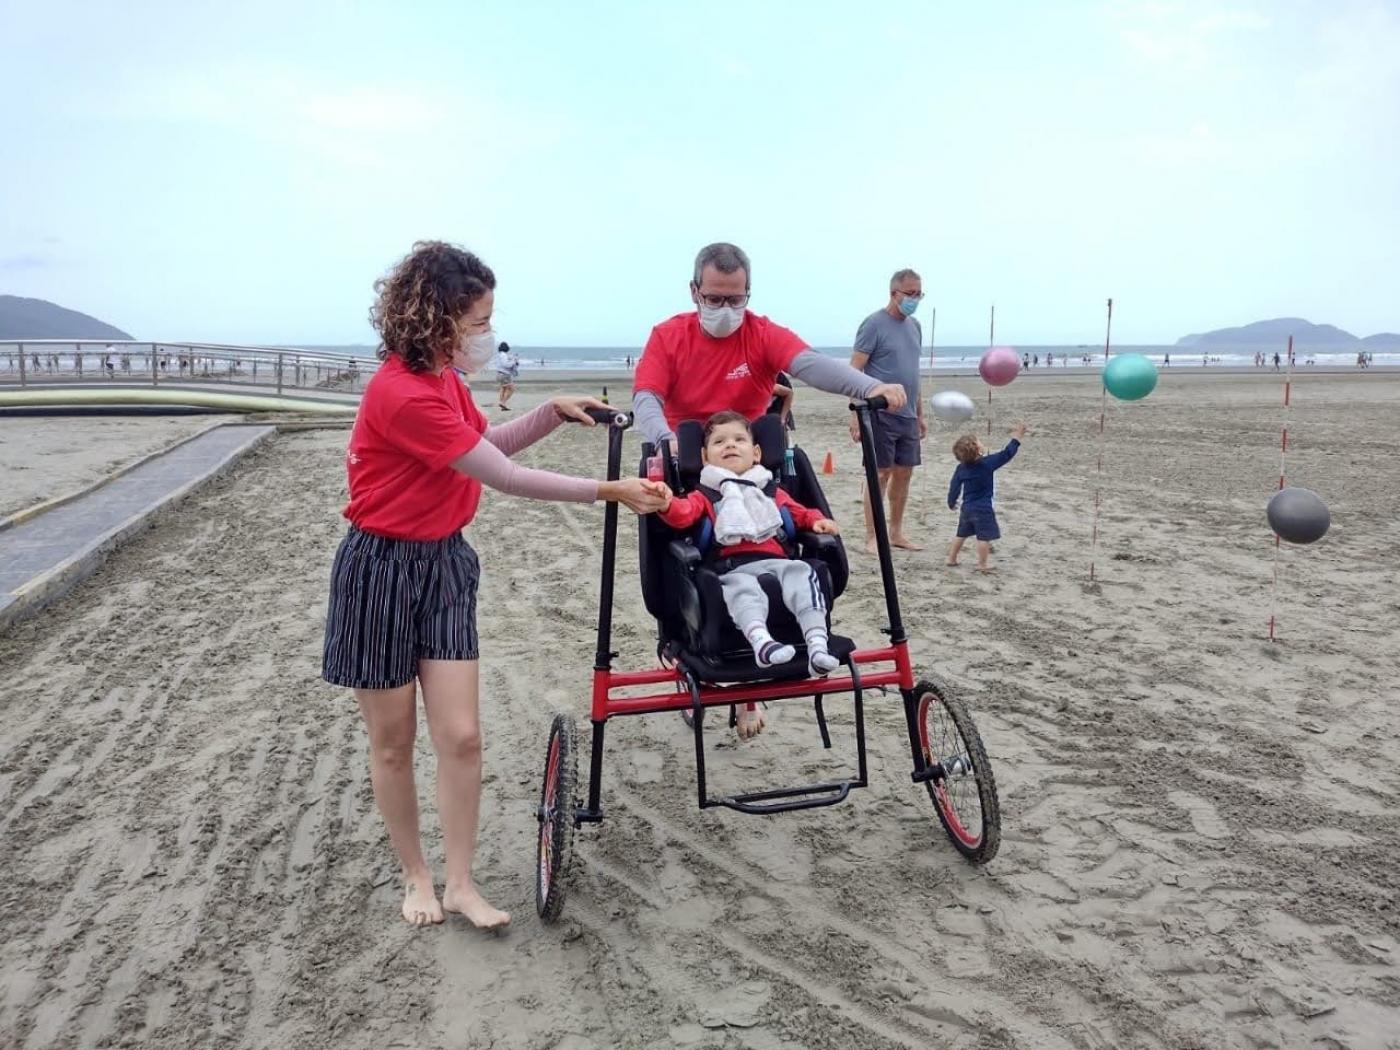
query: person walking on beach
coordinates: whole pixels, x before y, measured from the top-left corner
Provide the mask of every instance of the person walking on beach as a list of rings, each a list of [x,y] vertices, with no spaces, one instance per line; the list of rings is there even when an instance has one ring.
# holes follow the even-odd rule
[[[518,355],[512,350],[507,342],[502,341],[496,353],[495,366],[498,389],[498,408],[503,411],[509,411],[508,402],[515,392],[520,366]]]
[[[477,615],[478,557],[460,531],[474,518],[484,485],[511,495],[568,502],[616,501],[641,514],[661,510],[669,493],[664,485],[636,478],[600,482],[519,467],[508,458],[570,420],[592,424],[585,410],[600,403],[588,397],[558,397],[506,425],[490,426],[452,369],[474,372],[486,367],[497,345],[491,324],[496,277],[479,257],[443,242],[421,242],[376,285],[377,299],[370,318],[381,336],[380,367],[366,385],[348,445],[349,528],[332,565],[321,675],[328,683],[353,688],[367,732],[372,789],[406,882],[401,915],[414,926],[443,921],[444,910],[458,912],[479,928],[505,925],[511,916],[486,902],[472,878],[480,806],[482,739],[480,724]],[[413,762],[419,686],[437,762],[438,803],[446,856],[446,883],[441,901],[421,845]]]
[[[852,367],[882,382],[902,386],[907,399],[900,410],[873,414],[871,418],[878,478],[882,497],[888,500],[890,541],[893,546],[916,551],[923,548],[904,533],[904,517],[913,471],[921,463],[921,443],[928,430],[919,393],[919,372],[923,331],[914,315],[923,296],[920,277],[913,269],[900,269],[890,278],[888,303],[862,320],[858,329],[850,362]],[[872,554],[877,549],[869,491],[864,494],[866,550]],[[860,442],[858,417],[851,415],[850,430],[852,441]]]
[[[1273,367],[1275,371],[1280,371],[1281,358],[1279,353],[1276,350],[1273,355]]]
[[[751,420],[762,414],[778,391],[775,379],[783,371],[815,388],[849,397],[885,396],[894,412],[903,407],[907,398],[902,386],[877,381],[833,358],[814,352],[796,333],[747,309],[751,296],[751,268],[748,256],[734,244],[719,242],[702,247],[695,260],[689,293],[696,309],[675,315],[653,327],[636,368],[632,393],[636,425],[644,439],[654,445],[675,440],[674,428],[683,420],[705,420],[722,409],[733,409]]]
[[[956,509],[960,498],[962,506],[956,534],[948,549],[946,565],[955,566],[966,538],[976,536],[977,569],[983,573],[995,571],[988,562],[992,542],[1001,536],[994,508],[995,472],[1015,457],[1021,442],[1029,433],[1026,423],[1018,423],[1011,430],[1012,438],[1001,451],[989,454],[980,440],[973,434],[962,435],[954,444],[953,453],[959,464],[951,478],[948,499],[949,510]]]

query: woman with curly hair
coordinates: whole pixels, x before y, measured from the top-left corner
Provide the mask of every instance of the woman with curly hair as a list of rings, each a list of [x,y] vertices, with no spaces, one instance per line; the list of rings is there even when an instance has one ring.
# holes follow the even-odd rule
[[[593,424],[585,409],[603,405],[587,397],[558,397],[506,425],[489,426],[453,369],[472,373],[487,364],[497,345],[491,322],[496,277],[479,257],[443,242],[422,242],[377,284],[371,319],[381,336],[381,366],[366,386],[348,447],[349,530],[333,561],[323,660],[323,679],[354,690],[368,733],[371,782],[406,883],[402,917],[414,925],[442,922],[444,910],[459,912],[478,928],[503,927],[511,916],[487,903],[471,879],[478,824],[482,765],[476,613],[479,561],[461,532],[476,512],[484,485],[511,495],[572,502],[617,501],[642,514],[663,506],[666,487],[637,478],[600,482],[519,467],[508,458],[569,420]],[[441,902],[421,846],[413,759],[419,685],[437,761],[438,802],[446,855],[446,881]]]

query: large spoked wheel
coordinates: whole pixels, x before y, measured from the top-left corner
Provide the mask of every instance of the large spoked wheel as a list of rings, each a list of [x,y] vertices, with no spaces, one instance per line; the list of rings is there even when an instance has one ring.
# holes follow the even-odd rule
[[[924,782],[939,818],[955,848],[974,864],[986,863],[994,857],[999,847],[1001,829],[998,798],[992,770],[976,726],[963,703],[953,695],[945,683],[924,679],[916,687],[917,725],[921,747],[926,761],[941,766],[942,775]]]
[[[556,921],[563,907],[571,862],[575,824],[575,787],[577,780],[576,726],[573,717],[561,714],[556,716],[550,729],[540,806],[538,811],[539,825],[536,904],[539,916],[546,924]]]

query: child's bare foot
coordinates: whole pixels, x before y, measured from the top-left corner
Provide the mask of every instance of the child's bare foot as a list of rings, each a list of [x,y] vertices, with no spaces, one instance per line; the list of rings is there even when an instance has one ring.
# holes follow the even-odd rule
[[[903,549],[914,551],[920,551],[924,549],[923,545],[916,543],[901,533],[891,536],[891,542],[892,546]]]
[[[422,926],[444,922],[443,911],[435,892],[431,876],[426,873],[406,880],[404,901],[402,907],[403,918],[413,926]]]
[[[754,737],[763,731],[766,725],[766,721],[761,709],[755,703],[746,703],[738,708],[736,719],[736,732],[740,739],[746,740]]]
[[[463,886],[449,886],[445,889],[443,899],[443,910],[462,914],[475,928],[488,930],[501,928],[508,925],[511,920],[510,914],[495,908],[488,903],[472,883],[468,882]]]

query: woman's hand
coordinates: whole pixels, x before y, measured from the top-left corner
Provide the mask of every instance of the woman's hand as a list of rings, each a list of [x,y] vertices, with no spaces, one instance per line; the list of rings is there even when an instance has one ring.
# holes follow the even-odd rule
[[[599,482],[598,493],[600,499],[611,502],[620,502],[639,515],[651,513],[666,509],[672,498],[670,488],[663,483],[640,478],[626,478],[615,481]]]
[[[840,535],[840,528],[838,523],[831,519],[823,518],[813,523],[810,531],[817,534],[828,535]]]
[[[589,396],[561,396],[551,399],[551,403],[556,413],[562,420],[578,422],[588,426],[596,426],[596,421],[586,413],[588,408],[612,412],[614,409],[600,400]]]

